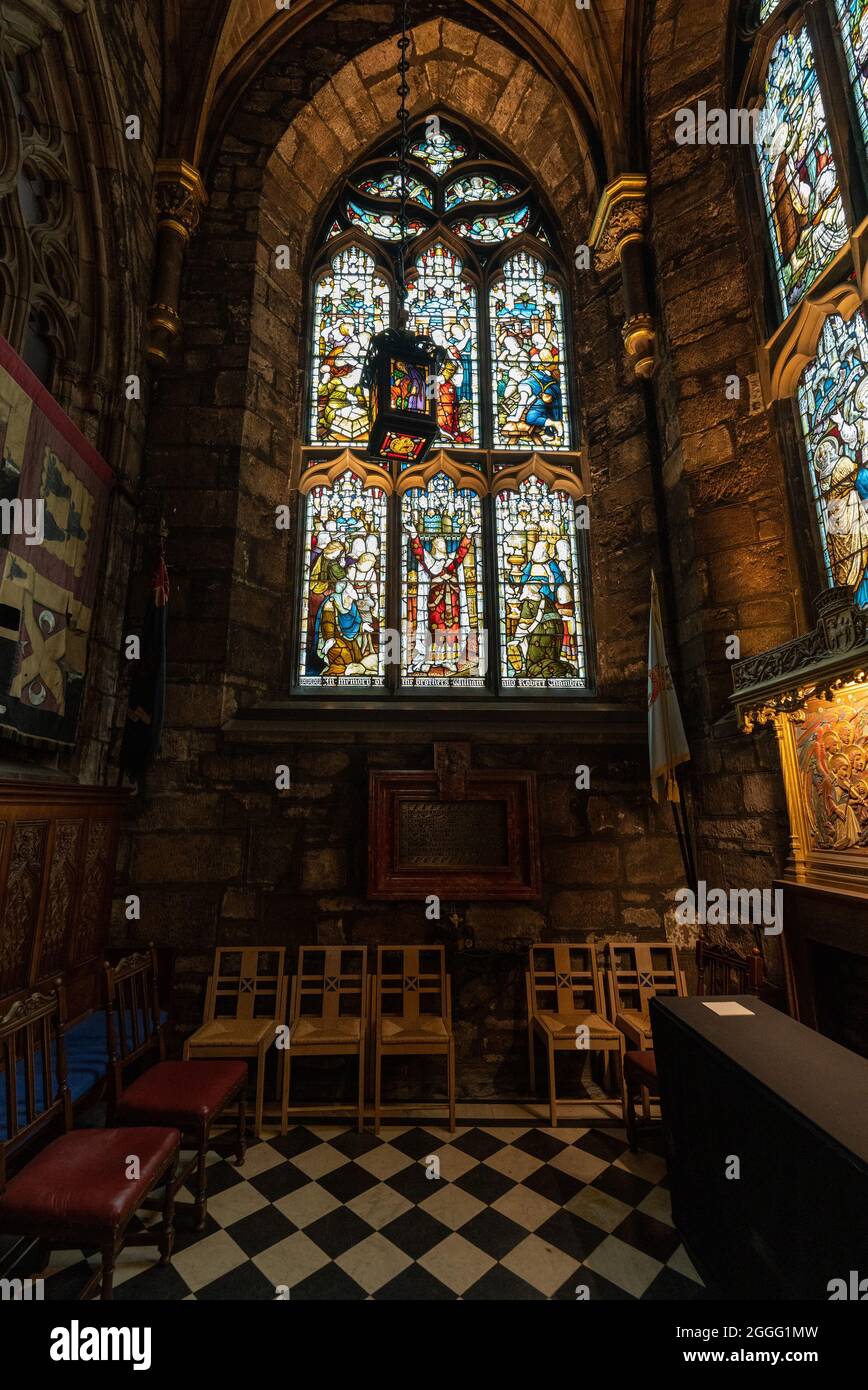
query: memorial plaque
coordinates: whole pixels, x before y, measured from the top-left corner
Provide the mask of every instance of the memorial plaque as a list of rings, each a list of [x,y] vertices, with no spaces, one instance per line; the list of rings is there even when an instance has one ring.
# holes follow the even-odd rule
[[[456,803],[433,801],[402,801],[399,806],[397,862],[400,867],[422,867],[464,868],[476,866],[509,867],[509,853],[507,807],[503,801],[467,801]]]

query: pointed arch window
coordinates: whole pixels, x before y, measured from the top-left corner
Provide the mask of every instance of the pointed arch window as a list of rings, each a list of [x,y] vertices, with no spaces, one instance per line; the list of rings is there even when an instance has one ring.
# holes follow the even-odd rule
[[[368,401],[361,379],[362,362],[373,334],[397,321],[396,254],[400,238],[400,182],[395,145],[390,141],[353,171],[324,217],[311,280],[308,423],[300,486],[302,505],[295,685],[303,690],[362,689],[419,694],[445,688],[467,698],[486,693],[590,691],[592,682],[586,638],[587,558],[576,512],[585,491],[569,365],[566,286],[559,259],[557,227],[528,175],[458,121],[431,116],[410,132],[406,260],[408,327],[430,337],[447,352],[437,383],[438,434],[433,453],[422,465],[374,463],[366,457]]]

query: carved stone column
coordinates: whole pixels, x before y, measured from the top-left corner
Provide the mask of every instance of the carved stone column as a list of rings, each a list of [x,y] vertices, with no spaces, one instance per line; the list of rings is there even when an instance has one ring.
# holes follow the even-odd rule
[[[198,170],[182,160],[157,160],[155,176],[155,195],[157,226],[157,240],[152,297],[148,312],[148,359],[154,367],[167,365],[171,347],[180,335],[181,322],[178,310],[182,270],[186,247],[198,228],[201,212],[208,199]]]
[[[638,378],[647,379],[654,373],[656,330],[649,306],[644,244],[647,220],[647,179],[644,175],[624,174],[607,186],[600,201],[591,230],[590,245],[594,252],[596,269],[603,276],[620,265],[625,301],[625,321],[622,332],[626,349]]]

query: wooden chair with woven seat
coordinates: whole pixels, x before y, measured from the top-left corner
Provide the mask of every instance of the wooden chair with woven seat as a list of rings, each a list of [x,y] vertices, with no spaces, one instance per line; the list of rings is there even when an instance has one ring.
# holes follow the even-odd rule
[[[257,1064],[254,1131],[258,1138],[262,1134],[266,1057],[277,1036],[277,1028],[285,1022],[287,986],[284,948],[253,947],[218,947],[215,953],[214,970],[207,989],[203,1024],[184,1042],[184,1061],[235,1058],[255,1060]]]
[[[287,1134],[288,1117],[328,1113],[356,1115],[359,1133],[364,1127],[365,1080],[365,1055],[368,1013],[368,986],[367,955],[365,947],[339,946],[304,946],[299,949],[298,973],[292,980],[289,1044],[284,1056],[281,1114],[281,1134]],[[358,1094],[356,1103],[290,1104],[290,1077],[292,1060],[302,1056],[355,1056],[358,1060]]]
[[[557,1053],[582,1051],[578,1029],[586,1028],[587,1051],[618,1059],[618,1085],[623,1089],[622,1063],[624,1047],[623,1036],[605,1016],[603,990],[594,946],[569,943],[536,944],[530,948],[526,977],[530,1081],[532,1093],[536,1090],[535,1055],[535,1039],[538,1035],[546,1048],[549,1094],[550,1124],[556,1128],[558,1099],[556,1089],[555,1061]]]
[[[204,1226],[207,1207],[206,1163],[214,1126],[225,1122],[226,1111],[237,1104],[235,1151],[240,1166],[246,1155],[246,1091],[248,1072],[245,1060],[166,1061],[164,1036],[157,995],[157,957],[153,945],[148,951],[128,956],[113,966],[105,962],[105,1001],[108,1037],[108,1106],[110,1122],[130,1126],[170,1125],[181,1131],[182,1136],[195,1150],[193,1159],[181,1169],[175,1180],[176,1189],[182,1186],[195,1168],[194,1223],[197,1230]],[[157,1060],[128,1085],[124,1083],[128,1069],[145,1061],[152,1053]]]
[[[102,1263],[86,1283],[80,1297],[87,1298],[99,1287],[102,1300],[111,1299],[115,1261],[122,1248],[131,1245],[157,1245],[161,1264],[170,1262],[174,1241],[174,1177],[181,1135],[175,1127],[120,1128],[72,1130],[72,1103],[67,1081],[63,994],[59,980],[50,995],[38,993],[15,1003],[0,1020],[0,1232],[37,1240],[37,1274],[46,1269],[52,1249],[99,1249]],[[162,1184],[162,1221],[130,1236],[126,1233],[133,1216]],[[8,1168],[32,1145],[59,1123],[64,1132],[43,1148],[7,1183]],[[138,1161],[136,1175],[131,1177],[132,1157]]]
[[[702,997],[711,994],[752,994],[759,997],[763,989],[764,972],[762,954],[755,945],[746,956],[722,946],[708,946],[701,939],[696,942],[697,994]],[[654,1051],[647,1049],[627,1051],[625,1058],[625,1122],[631,1150],[638,1150],[639,1125],[636,1108],[641,1095],[644,1120],[649,1118],[650,1098],[657,1095],[657,1073]]]
[[[641,1095],[644,1120],[649,1120],[651,1100],[655,1095],[656,1070],[653,1060],[653,1042],[649,1011],[650,999],[656,995],[683,997],[687,994],[685,977],[680,968],[676,948],[668,943],[609,942],[606,946],[607,968],[606,977],[610,1017],[626,1038],[624,1070],[624,1105],[625,1125],[632,1145],[635,1140],[635,1097]]]
[[[374,988],[374,1131],[379,1134],[381,1114],[406,1109],[404,1105],[383,1107],[381,1099],[383,1059],[389,1056],[442,1056],[446,1059],[449,1130],[455,1132],[455,1050],[451,1006],[451,980],[445,969],[445,948],[441,946],[378,946],[377,951],[377,969]]]

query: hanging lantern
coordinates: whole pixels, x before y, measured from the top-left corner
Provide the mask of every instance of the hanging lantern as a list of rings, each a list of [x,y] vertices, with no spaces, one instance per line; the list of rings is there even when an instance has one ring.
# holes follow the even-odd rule
[[[430,450],[438,431],[437,417],[438,377],[446,355],[430,338],[402,329],[389,329],[376,335],[370,344],[364,367],[362,381],[369,394],[369,457],[405,463],[422,461]]]

